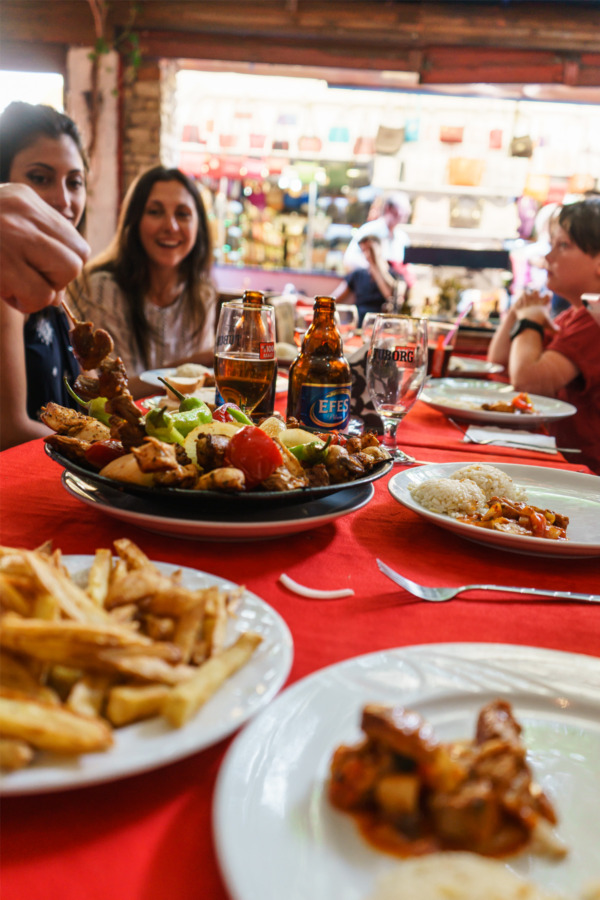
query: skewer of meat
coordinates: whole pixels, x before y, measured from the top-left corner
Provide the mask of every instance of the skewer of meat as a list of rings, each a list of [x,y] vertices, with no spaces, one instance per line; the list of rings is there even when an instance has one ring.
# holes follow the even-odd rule
[[[126,448],[139,445],[147,435],[140,422],[142,415],[129,390],[127,376],[123,362],[119,357],[113,357],[114,343],[109,333],[103,329],[94,329],[93,323],[78,320],[64,299],[62,301],[63,308],[72,325],[69,332],[74,354],[84,372],[76,378],[75,389],[83,399],[88,400],[100,397],[106,398],[106,410],[111,416],[111,432],[114,437],[120,439]],[[96,370],[96,375],[88,374],[91,370]]]
[[[103,329],[94,329],[92,322],[81,322],[74,315],[64,298],[61,302],[64,310],[72,325],[69,334],[72,344],[74,354],[82,369],[88,371],[97,368],[105,358],[111,354],[114,349],[114,343],[109,333]]]

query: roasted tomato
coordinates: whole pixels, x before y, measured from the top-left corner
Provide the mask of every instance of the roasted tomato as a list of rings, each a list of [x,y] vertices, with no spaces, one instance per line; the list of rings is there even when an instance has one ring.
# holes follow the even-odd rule
[[[117,440],[109,439],[93,443],[86,452],[85,455],[87,462],[99,470],[112,461],[126,454],[126,452],[121,442]]]
[[[342,433],[335,431],[325,433],[315,433],[315,437],[325,442],[329,439],[329,445],[332,446],[336,445],[345,446],[348,440],[348,436]]]
[[[527,393],[521,392],[516,396],[512,399],[511,403],[514,408],[521,411],[526,412],[533,412],[533,405],[529,396]]]
[[[248,425],[252,424],[252,420],[235,404],[230,402],[226,402],[213,411],[212,415],[213,421],[230,422],[237,422]]]
[[[247,487],[251,488],[259,484],[271,475],[278,466],[282,465],[283,459],[280,448],[272,438],[259,428],[252,425],[243,427],[232,436],[226,452],[226,459],[229,465],[242,470],[246,478]]]

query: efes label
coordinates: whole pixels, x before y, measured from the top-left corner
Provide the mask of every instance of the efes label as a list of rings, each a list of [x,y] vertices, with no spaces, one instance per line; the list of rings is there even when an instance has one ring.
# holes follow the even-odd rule
[[[301,388],[300,401],[300,419],[303,424],[310,428],[321,431],[338,430],[343,430],[347,427],[350,411],[351,384],[349,383],[344,385],[303,384]]]
[[[414,346],[407,346],[403,347],[397,347],[393,350],[381,348],[373,348],[373,358],[380,361],[408,362],[412,363],[415,359],[415,350]]]

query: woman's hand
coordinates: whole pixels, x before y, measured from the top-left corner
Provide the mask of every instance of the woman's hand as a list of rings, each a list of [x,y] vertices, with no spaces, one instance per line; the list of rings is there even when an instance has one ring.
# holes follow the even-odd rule
[[[79,274],[90,253],[90,248],[69,221],[40,198],[32,189],[25,185],[11,184],[0,185],[0,296],[9,304],[24,313],[34,312],[46,306],[58,303],[61,291]]]

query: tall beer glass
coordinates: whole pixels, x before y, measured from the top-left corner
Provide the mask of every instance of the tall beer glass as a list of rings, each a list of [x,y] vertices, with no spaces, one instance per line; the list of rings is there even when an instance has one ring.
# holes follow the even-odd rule
[[[367,387],[376,410],[381,417],[384,430],[384,442],[394,458],[401,462],[403,454],[397,447],[397,427],[418,398],[426,378],[427,364],[427,320],[423,318],[406,317],[393,314],[381,314],[375,319],[367,360],[366,375]]]
[[[232,301],[222,304],[217,328],[215,360],[215,378],[219,392],[225,402],[234,402],[249,416],[269,390],[277,364],[275,354],[275,308],[268,305],[258,306]]]

